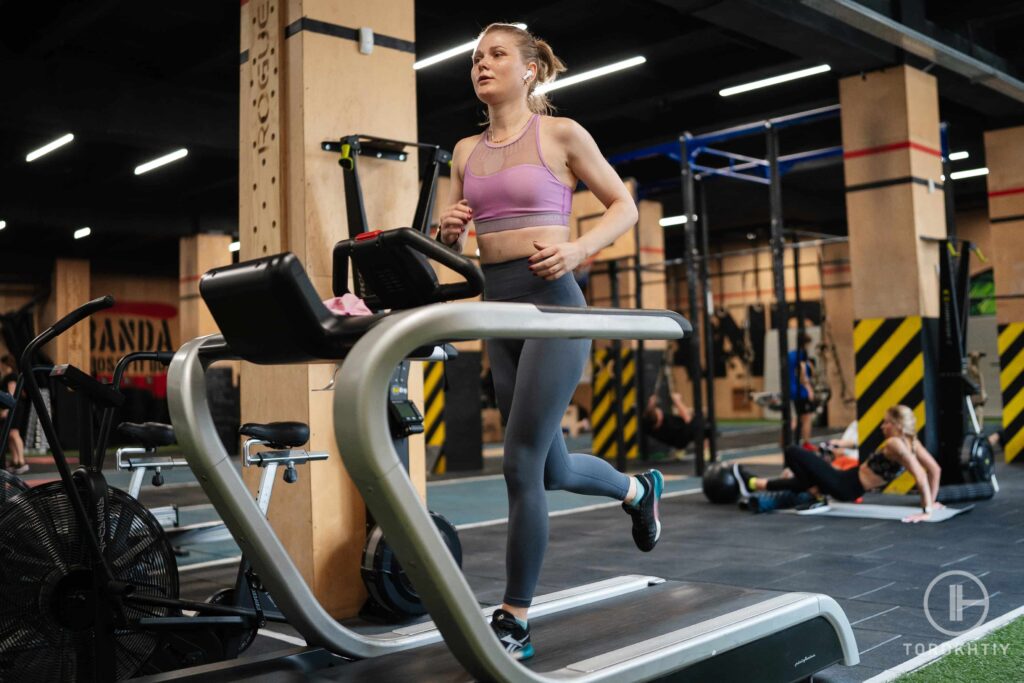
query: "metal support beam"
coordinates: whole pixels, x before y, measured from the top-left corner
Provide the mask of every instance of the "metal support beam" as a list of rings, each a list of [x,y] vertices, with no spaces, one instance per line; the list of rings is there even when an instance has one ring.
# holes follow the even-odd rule
[[[714,311],[713,298],[708,268],[709,244],[709,228],[705,187],[702,182],[700,189],[701,256],[699,262],[701,285],[704,302],[702,324],[705,355],[705,376],[707,400],[707,417],[708,461],[714,463],[717,459],[717,428],[715,410],[715,397],[714,378],[715,358],[711,319]]]
[[[945,68],[970,80],[1020,102],[1024,102],[1024,82],[994,67],[952,47],[910,28],[891,18],[852,0],[799,0],[802,4],[877,38]]]
[[[681,168],[681,176],[684,212],[687,217],[684,230],[685,240],[684,260],[687,280],[689,317],[691,321],[696,321],[699,317],[697,294],[698,287],[696,262],[699,256],[696,244],[696,210],[694,176],[690,163],[682,163]],[[693,388],[692,398],[694,411],[693,428],[694,471],[696,476],[702,476],[704,471],[704,456],[703,449],[705,426],[702,391],[702,375],[698,342],[691,337],[691,347],[687,355],[688,365],[688,372]],[[680,158],[687,159],[688,135],[684,135],[680,141],[682,154]]]
[[[778,314],[777,319],[779,364],[780,372],[780,388],[782,399],[782,421],[783,445],[788,447],[793,441],[793,432],[791,422],[791,402],[788,360],[788,321],[784,279],[784,249],[781,177],[779,173],[778,154],[779,146],[777,130],[770,124],[766,126],[767,154],[770,165],[770,189],[769,193],[771,220],[770,224],[771,230],[770,244],[772,249],[773,273],[774,288]]]

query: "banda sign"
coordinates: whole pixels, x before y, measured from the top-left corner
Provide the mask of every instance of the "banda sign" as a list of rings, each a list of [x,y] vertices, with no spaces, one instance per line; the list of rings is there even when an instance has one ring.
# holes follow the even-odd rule
[[[90,318],[91,371],[99,379],[110,381],[117,363],[126,354],[141,351],[176,351],[177,321],[178,310],[176,306],[160,302],[145,302],[121,301],[114,306]],[[157,397],[166,396],[166,367],[154,360],[129,364],[123,384],[151,391]]]

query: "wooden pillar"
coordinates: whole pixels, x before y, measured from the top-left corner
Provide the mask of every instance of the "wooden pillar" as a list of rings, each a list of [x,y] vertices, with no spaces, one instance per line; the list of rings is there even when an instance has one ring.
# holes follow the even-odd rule
[[[320,142],[356,132],[407,141],[417,139],[414,62],[414,3],[410,0],[381,3],[339,3],[332,0],[244,0],[241,9],[241,87],[239,229],[242,261],[290,250],[299,257],[321,297],[331,297],[332,246],[348,236],[341,173],[336,156],[321,151]],[[297,484],[276,487],[269,515],[277,533],[323,606],[336,618],[356,614],[365,597],[358,567],[365,536],[365,507],[345,470],[335,443],[330,392],[315,391],[330,383],[333,365],[265,367],[242,364],[242,421],[298,420],[310,423],[310,449],[331,451],[330,460],[304,467]],[[375,227],[399,227],[410,223],[418,195],[416,155],[405,163],[364,158],[359,165],[369,223]],[[377,39],[370,55],[359,52],[358,28],[371,27]],[[422,481],[422,440],[409,451],[414,475]]]
[[[90,300],[90,261],[75,259],[57,259],[54,266],[51,298],[46,325],[51,324]],[[49,347],[49,351],[55,364],[70,364],[86,372],[90,372],[90,339],[88,323],[79,323],[58,337]]]
[[[825,316],[822,325],[822,341],[828,364],[827,379],[832,391],[828,406],[829,427],[843,428],[857,418],[854,397],[854,357],[852,332],[854,328],[853,297],[848,244],[827,244],[822,249],[821,277],[822,298]]]
[[[1006,462],[1014,460],[1024,451],[1024,257],[1024,151],[1024,126],[986,132],[984,137],[986,153],[990,228],[990,258],[993,264],[996,301],[996,315],[999,333],[998,344],[1000,367],[1000,385],[1003,402],[1003,446]]]
[[[938,248],[935,243],[923,241],[921,237],[945,237],[937,85],[935,77],[904,65],[840,80],[840,95],[853,306],[858,426],[862,457],[881,443],[880,425],[887,407],[902,402],[913,410],[926,444],[936,444],[934,397],[927,340],[934,339],[939,311],[937,276]]]
[[[214,268],[230,264],[232,260],[229,248],[232,239],[229,235],[199,234],[181,238],[179,245],[179,337],[183,342],[201,336],[217,333],[218,329],[207,307],[199,295],[198,283],[203,274]]]

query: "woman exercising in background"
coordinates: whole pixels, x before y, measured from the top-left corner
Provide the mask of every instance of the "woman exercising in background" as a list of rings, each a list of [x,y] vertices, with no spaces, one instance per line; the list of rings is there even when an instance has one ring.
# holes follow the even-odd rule
[[[789,478],[767,479],[755,477],[740,465],[734,465],[733,471],[740,486],[741,495],[748,496],[757,491],[804,491],[831,496],[841,501],[854,501],[868,491],[882,488],[906,470],[914,477],[921,499],[922,512],[905,518],[904,522],[920,522],[928,519],[932,510],[944,507],[936,500],[941,472],[941,467],[916,437],[916,419],[912,411],[904,405],[895,405],[886,411],[881,427],[885,440],[872,455],[857,468],[846,470],[837,470],[810,451],[794,446],[787,447],[784,453],[785,465],[794,475]]]
[[[631,195],[585,129],[571,119],[552,117],[546,96],[536,93],[536,85],[553,80],[565,68],[548,44],[516,26],[492,23],[481,33],[473,54],[471,74],[475,94],[487,107],[488,128],[482,133],[462,139],[454,148],[449,203],[440,216],[439,239],[460,253],[464,248],[469,220],[475,223],[485,282],[485,300],[586,307],[584,297],[572,274],[580,263],[630,229],[637,222],[637,209]],[[576,339],[487,340],[498,406],[506,423],[503,466],[509,502],[508,542],[506,556],[507,585],[502,607],[494,613],[491,626],[509,654],[522,660],[533,655],[527,618],[548,540],[548,515],[545,488],[619,499],[632,519],[633,539],[642,551],[651,551],[660,537],[658,505],[664,478],[656,469],[634,477],[623,475],[600,457],[568,452],[559,425],[589,356],[590,341]],[[607,209],[594,227],[578,239],[570,242],[569,219],[573,189],[582,180]]]

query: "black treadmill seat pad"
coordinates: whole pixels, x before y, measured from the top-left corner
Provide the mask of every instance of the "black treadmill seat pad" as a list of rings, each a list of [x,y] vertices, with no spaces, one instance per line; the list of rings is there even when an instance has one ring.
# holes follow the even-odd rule
[[[152,422],[138,423],[126,423],[118,425],[118,431],[122,436],[147,448],[152,448],[175,444],[176,438],[172,425]]]
[[[305,444],[309,441],[310,429],[306,423],[285,421],[261,424],[257,423],[247,423],[242,425],[239,430],[240,434],[265,441],[275,448],[296,448]]]

